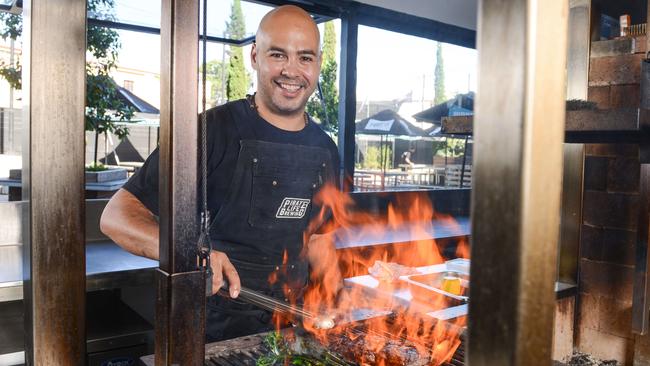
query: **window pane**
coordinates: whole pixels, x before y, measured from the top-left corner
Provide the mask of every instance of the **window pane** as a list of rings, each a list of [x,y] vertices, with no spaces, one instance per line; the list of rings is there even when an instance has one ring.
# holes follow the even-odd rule
[[[207,29],[210,36],[240,39],[254,35],[260,20],[272,7],[246,1],[241,1],[241,8],[244,16],[245,30],[244,35],[240,37],[228,36],[226,33],[227,23],[230,19],[231,12],[233,4],[233,0],[209,0],[207,5],[208,9],[208,20]],[[160,0],[141,0],[137,1],[129,0],[115,0],[115,9],[114,20],[122,23],[159,28],[161,15],[161,4]],[[89,14],[90,17],[97,17],[93,14]]]
[[[437,189],[460,186],[461,175],[467,188],[471,185],[471,140],[467,141],[467,151],[464,137],[453,138],[439,135],[440,116],[472,114],[476,75],[476,50],[365,26],[359,26],[357,73],[357,83],[355,173],[355,190],[392,190]],[[441,68],[436,69],[438,57],[442,59]]]

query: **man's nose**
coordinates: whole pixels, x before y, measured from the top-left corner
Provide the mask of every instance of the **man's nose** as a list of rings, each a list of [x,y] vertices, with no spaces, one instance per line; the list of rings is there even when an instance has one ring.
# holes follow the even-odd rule
[[[297,70],[298,63],[296,59],[289,57],[283,66],[282,72],[282,76],[293,77],[297,75],[298,68]]]

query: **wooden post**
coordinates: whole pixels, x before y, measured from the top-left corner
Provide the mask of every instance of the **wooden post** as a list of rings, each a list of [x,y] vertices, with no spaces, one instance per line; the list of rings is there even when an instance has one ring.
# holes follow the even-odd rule
[[[565,108],[565,75],[567,40],[568,1],[539,1],[501,0],[480,2],[478,25],[479,79],[474,122],[475,144],[472,202],[472,247],[471,288],[472,300],[469,305],[469,323],[468,364],[473,366],[492,365],[551,365],[551,354],[557,261]]]

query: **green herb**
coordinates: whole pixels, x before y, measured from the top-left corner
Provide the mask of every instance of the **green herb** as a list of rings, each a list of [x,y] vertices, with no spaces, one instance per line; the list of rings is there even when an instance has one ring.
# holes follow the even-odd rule
[[[330,353],[326,351],[319,357],[306,354],[298,354],[293,351],[288,343],[279,332],[272,332],[265,337],[264,342],[269,350],[268,354],[259,358],[256,363],[257,366],[291,365],[300,366],[329,366],[350,365],[336,355]]]

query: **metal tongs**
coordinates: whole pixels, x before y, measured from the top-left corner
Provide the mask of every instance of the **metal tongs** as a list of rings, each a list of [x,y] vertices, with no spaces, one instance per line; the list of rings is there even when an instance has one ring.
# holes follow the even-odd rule
[[[321,329],[328,329],[332,328],[336,325],[332,317],[320,315],[315,315],[297,306],[289,304],[285,302],[259,292],[242,286],[239,293],[238,299],[246,302],[266,310],[279,313],[287,317],[292,316],[304,321],[306,320],[314,323],[314,327]],[[230,299],[228,282],[224,279],[224,283],[217,293]]]

